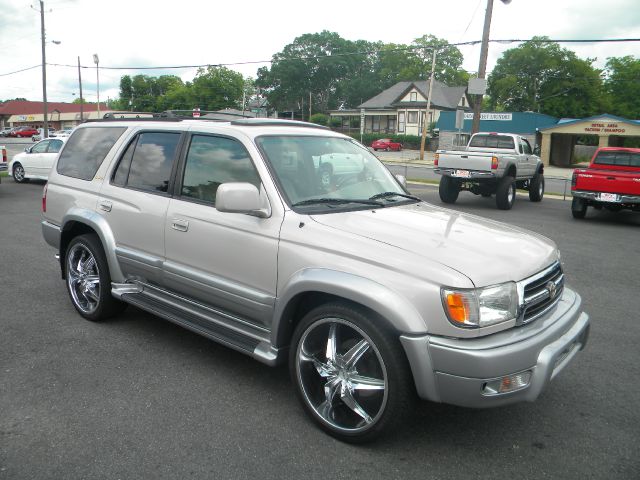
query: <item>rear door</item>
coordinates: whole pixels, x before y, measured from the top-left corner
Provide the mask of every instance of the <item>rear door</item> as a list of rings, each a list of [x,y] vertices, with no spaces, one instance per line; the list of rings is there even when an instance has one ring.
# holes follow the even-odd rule
[[[48,177],[50,171],[63,145],[63,141],[58,139],[50,139],[46,153],[42,154],[41,165],[42,171],[42,175]]]
[[[43,140],[33,146],[28,154],[24,158],[22,162],[26,175],[30,177],[33,176],[41,176],[49,174],[44,169],[44,157],[46,154],[50,141],[51,140]]]
[[[97,211],[106,218],[113,233],[116,243],[116,255],[123,274],[128,278],[135,278],[144,282],[156,285],[162,285],[162,264],[165,258],[164,227],[165,216],[170,200],[170,188],[173,169],[176,168],[176,160],[183,136],[181,132],[166,130],[143,130],[137,132],[128,142],[110,176],[109,181],[104,181],[97,204]]]

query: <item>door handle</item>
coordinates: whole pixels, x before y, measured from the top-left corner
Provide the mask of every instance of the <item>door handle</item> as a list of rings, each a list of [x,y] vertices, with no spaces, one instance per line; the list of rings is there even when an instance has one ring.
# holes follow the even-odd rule
[[[100,200],[98,204],[99,209],[104,211],[106,212],[110,212],[112,209],[112,202],[107,200]]]
[[[189,227],[189,222],[184,220],[178,219],[173,219],[172,221],[171,228],[178,231],[183,232],[187,232]]]

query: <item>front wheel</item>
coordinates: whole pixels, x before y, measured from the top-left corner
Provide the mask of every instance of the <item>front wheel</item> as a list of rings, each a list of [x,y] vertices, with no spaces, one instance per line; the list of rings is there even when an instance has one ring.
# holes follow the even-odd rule
[[[439,194],[441,201],[445,203],[452,204],[457,200],[460,190],[460,182],[451,177],[447,176],[442,176],[439,186]]]
[[[503,210],[507,210],[511,209],[515,200],[516,192],[516,186],[515,179],[511,176],[505,176],[500,182],[497,189],[496,194],[496,204],[497,208]]]
[[[529,195],[530,201],[535,202],[540,202],[544,196],[545,184],[544,175],[539,172],[534,175],[529,184]]]
[[[127,305],[111,296],[111,281],[107,261],[99,239],[95,234],[86,234],[74,238],[70,243],[65,254],[65,269],[67,289],[72,302],[77,311],[87,320],[96,321],[104,320],[121,312]]]
[[[382,433],[402,424],[401,420],[409,410],[409,405],[415,397],[410,368],[397,338],[387,331],[365,311],[342,302],[337,302],[316,307],[302,319],[294,334],[290,356],[290,373],[300,399],[306,411],[321,428],[331,435],[345,441],[354,442],[370,441]]]
[[[24,168],[20,163],[16,163],[13,167],[13,171],[12,173],[14,181],[18,183],[23,183],[29,180],[26,177],[26,176]]]

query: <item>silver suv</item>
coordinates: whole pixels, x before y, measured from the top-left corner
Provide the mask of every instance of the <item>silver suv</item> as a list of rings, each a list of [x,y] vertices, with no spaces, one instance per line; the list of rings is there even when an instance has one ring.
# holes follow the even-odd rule
[[[327,432],[346,441],[366,441],[399,424],[415,397],[469,407],[488,407],[533,400],[586,344],[590,324],[578,295],[566,286],[558,250],[549,239],[510,226],[434,206],[414,197],[366,148],[348,137],[307,123],[258,119],[218,122],[202,120],[150,119],[142,120],[106,120],[83,124],[72,133],[51,173],[44,193],[42,230],[46,241],[58,250],[61,269],[74,307],[85,318],[96,322],[117,314],[130,303],[273,366],[286,362],[305,411]]]

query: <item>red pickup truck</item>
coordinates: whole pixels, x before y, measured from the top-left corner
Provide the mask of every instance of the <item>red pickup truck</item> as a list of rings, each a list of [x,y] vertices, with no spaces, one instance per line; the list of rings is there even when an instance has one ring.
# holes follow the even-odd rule
[[[589,206],[599,209],[606,208],[612,211],[618,211],[624,209],[630,209],[634,211],[640,211],[640,148],[603,147],[596,151],[587,169],[577,169],[573,172],[571,188],[573,199],[571,208],[573,217],[580,219],[584,218]]]

